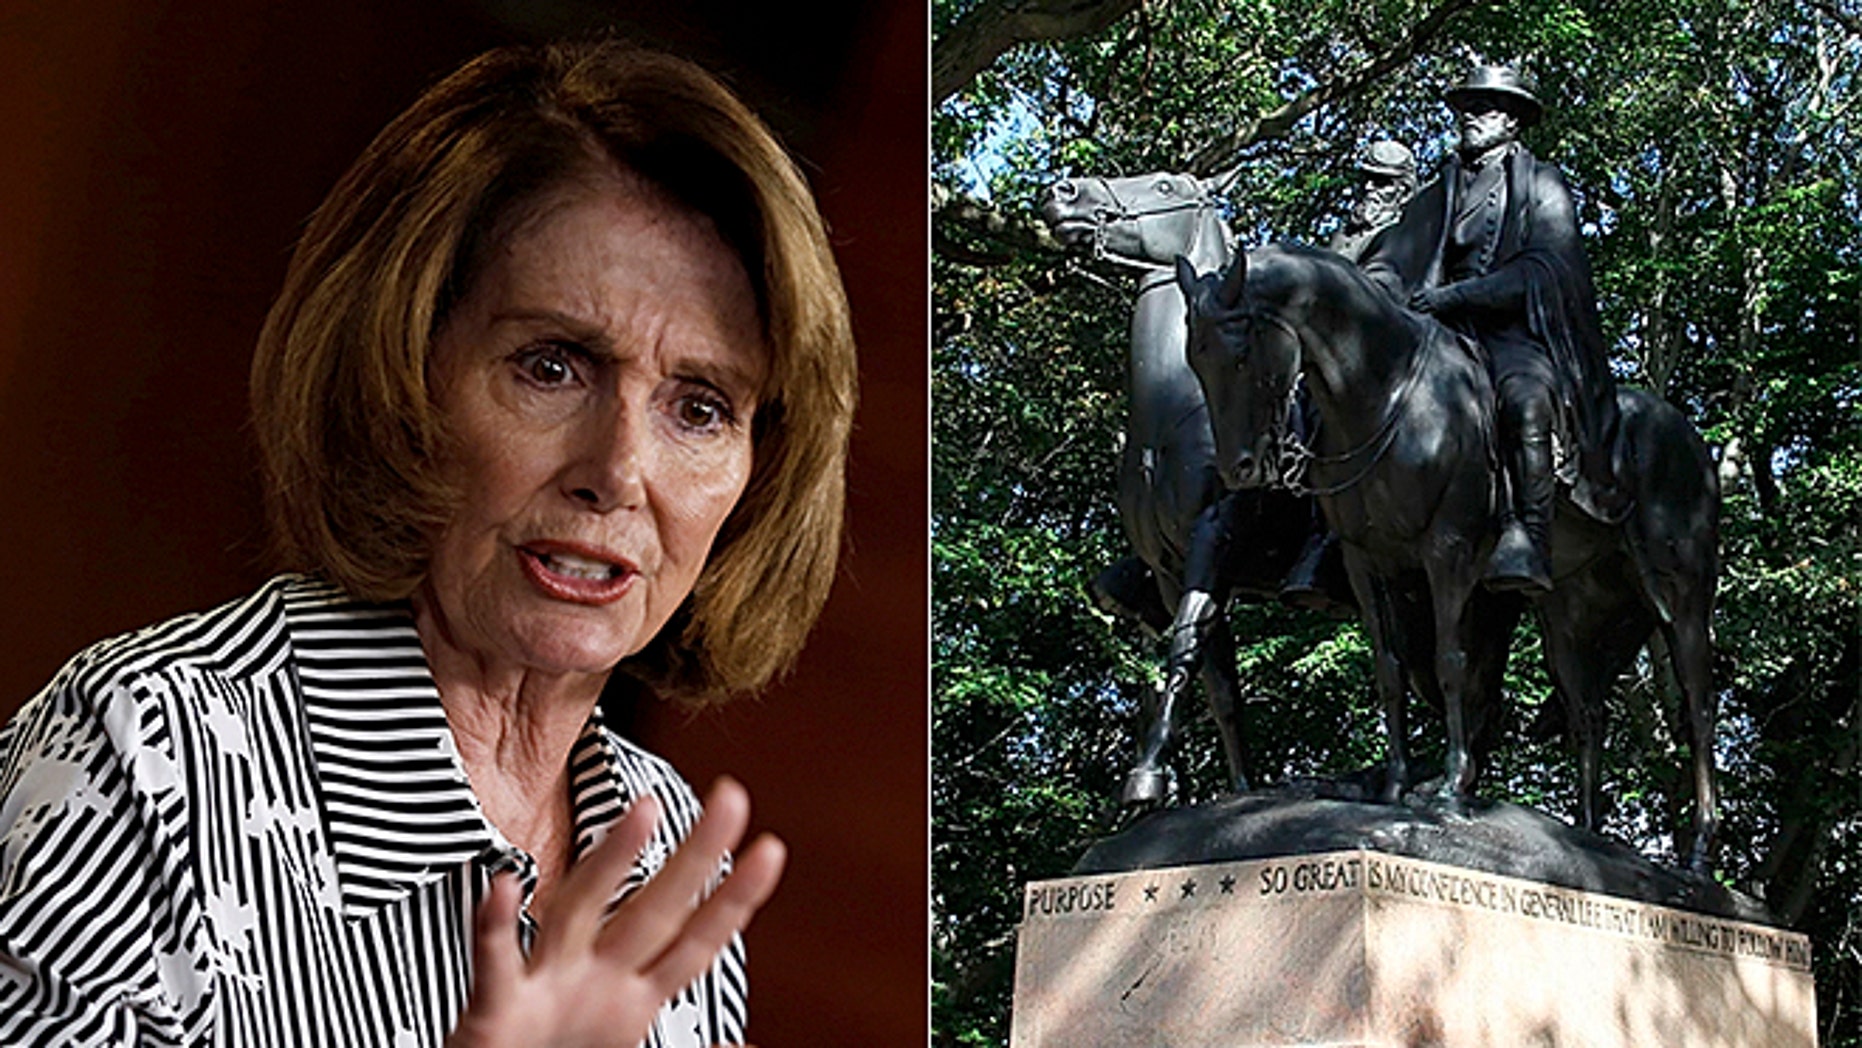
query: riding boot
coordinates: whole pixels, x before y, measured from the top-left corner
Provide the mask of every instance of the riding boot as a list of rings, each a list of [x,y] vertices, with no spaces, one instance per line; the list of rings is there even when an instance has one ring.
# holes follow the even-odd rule
[[[1512,494],[1511,512],[1502,515],[1502,533],[1492,555],[1484,581],[1490,589],[1542,593],[1551,590],[1549,542],[1554,497],[1556,492],[1549,426],[1528,423],[1518,435],[1518,442],[1506,465]]]
[[[1321,519],[1307,541],[1296,563],[1289,571],[1278,594],[1280,602],[1286,606],[1335,615],[1340,603],[1326,587],[1323,571],[1326,561],[1338,543],[1338,536],[1329,530]]]

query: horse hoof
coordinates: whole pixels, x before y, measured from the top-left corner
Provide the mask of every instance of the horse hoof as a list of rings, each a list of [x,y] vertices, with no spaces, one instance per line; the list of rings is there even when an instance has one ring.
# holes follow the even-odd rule
[[[1167,783],[1165,773],[1158,770],[1137,768],[1130,771],[1125,779],[1121,793],[1121,805],[1128,808],[1161,804],[1165,797]]]

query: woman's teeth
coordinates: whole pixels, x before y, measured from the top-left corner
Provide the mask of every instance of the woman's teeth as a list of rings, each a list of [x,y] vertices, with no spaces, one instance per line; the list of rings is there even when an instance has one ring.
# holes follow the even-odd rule
[[[592,580],[604,580],[614,577],[619,571],[617,566],[564,553],[555,553],[544,556],[545,566],[556,573],[578,578]]]

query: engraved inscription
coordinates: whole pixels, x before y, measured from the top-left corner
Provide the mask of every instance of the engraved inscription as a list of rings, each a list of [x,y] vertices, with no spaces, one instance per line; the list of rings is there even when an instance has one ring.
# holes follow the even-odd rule
[[[1569,925],[1678,947],[1725,955],[1752,957],[1806,970],[1811,966],[1807,940],[1715,917],[1670,910],[1593,896],[1545,885],[1507,883],[1453,870],[1373,857],[1365,861],[1365,886],[1370,893],[1419,899]]]
[[[1115,910],[1117,882],[1112,880],[1080,883],[1056,884],[1033,884],[1028,887],[1024,917]]]
[[[1358,887],[1362,860],[1356,857],[1345,859],[1328,859],[1285,864],[1271,863],[1263,867],[1260,873],[1259,895],[1265,896],[1286,894],[1290,891],[1297,894],[1332,891]]]

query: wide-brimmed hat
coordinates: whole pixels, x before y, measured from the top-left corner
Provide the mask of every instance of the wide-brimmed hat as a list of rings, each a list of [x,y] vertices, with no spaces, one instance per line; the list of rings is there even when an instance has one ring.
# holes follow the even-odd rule
[[[1391,140],[1378,140],[1365,145],[1358,154],[1358,168],[1362,172],[1393,177],[1416,177],[1416,163],[1413,152],[1401,143]]]
[[[1446,92],[1446,101],[1457,110],[1465,110],[1478,99],[1500,101],[1516,112],[1524,126],[1532,126],[1541,119],[1543,106],[1517,71],[1510,67],[1501,65],[1482,65],[1474,68],[1462,84]]]

